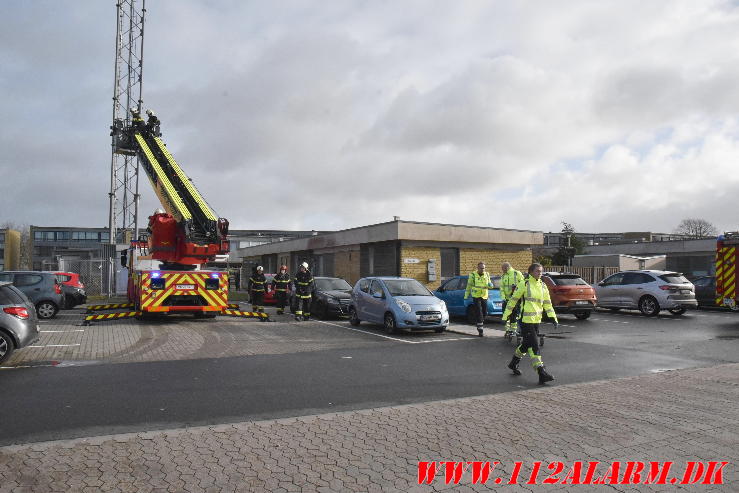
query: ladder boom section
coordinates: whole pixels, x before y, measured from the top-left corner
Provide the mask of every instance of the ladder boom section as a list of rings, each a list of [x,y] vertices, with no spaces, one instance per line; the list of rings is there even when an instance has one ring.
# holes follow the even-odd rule
[[[141,134],[136,132],[135,137],[144,158],[144,167],[156,193],[168,213],[172,215],[177,221],[188,221],[192,219],[192,215],[176,190],[164,169]]]
[[[115,121],[112,129],[114,152],[137,156],[166,212],[157,212],[149,218],[149,247],[152,258],[165,262],[169,266],[180,268],[185,266],[202,265],[229,251],[228,232],[228,220],[218,217],[174,158],[161,138],[160,121],[153,112],[147,110],[148,120],[144,121],[137,109],[132,108],[131,124],[127,125],[122,121]]]
[[[187,191],[189,196],[196,202],[200,211],[208,220],[217,221],[217,217],[210,207],[173,157],[166,147],[164,143],[159,137],[155,137],[155,141],[164,155],[167,159],[169,163],[180,183],[182,183]]]

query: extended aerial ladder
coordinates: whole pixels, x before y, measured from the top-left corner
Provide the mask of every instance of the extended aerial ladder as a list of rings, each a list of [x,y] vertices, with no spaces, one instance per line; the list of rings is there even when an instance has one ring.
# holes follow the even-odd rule
[[[89,315],[85,321],[108,320],[130,317],[146,318],[174,312],[194,314],[201,317],[214,317],[218,314],[266,319],[268,314],[261,312],[245,312],[238,310],[238,305],[228,304],[228,275],[224,272],[203,270],[204,266],[218,256],[229,254],[228,221],[217,216],[169,151],[161,138],[160,121],[153,112],[147,111],[148,118],[145,122],[137,110],[133,108],[130,126],[114,123],[111,134],[116,152],[138,156],[145,172],[164,209],[150,216],[147,230],[148,236],[134,240],[122,259],[129,269],[128,294],[129,304],[91,307],[92,311],[109,309],[130,308],[127,312]]]

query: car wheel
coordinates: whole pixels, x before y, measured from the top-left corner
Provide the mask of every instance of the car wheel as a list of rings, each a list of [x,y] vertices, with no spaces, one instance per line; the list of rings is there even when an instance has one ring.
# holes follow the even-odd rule
[[[467,322],[472,325],[476,325],[477,324],[478,316],[477,309],[476,311],[475,305],[469,305],[466,311],[466,314]]]
[[[329,314],[328,305],[324,303],[320,302],[316,302],[316,309],[315,311],[319,318],[324,319],[324,320],[329,318]]]
[[[13,341],[10,336],[4,333],[5,332],[0,332],[0,363],[4,362],[10,357],[13,352],[15,347]]]
[[[576,312],[575,314],[576,318],[580,320],[584,320],[589,318],[591,314],[590,312]]]
[[[638,307],[642,314],[646,316],[654,316],[658,314],[660,310],[659,304],[655,298],[651,296],[643,296],[639,301]]]
[[[49,319],[54,317],[58,311],[57,305],[52,302],[48,301],[41,301],[36,306],[37,314],[40,319]]]
[[[679,308],[675,308],[667,310],[672,314],[676,316],[678,316],[683,315],[686,311],[687,310],[685,307],[681,307]]]
[[[396,322],[394,316],[390,313],[386,313],[384,319],[384,326],[385,330],[388,334],[392,334],[396,332]]]
[[[358,317],[355,307],[350,307],[349,309],[350,323],[351,325],[356,326],[360,325],[361,321]]]

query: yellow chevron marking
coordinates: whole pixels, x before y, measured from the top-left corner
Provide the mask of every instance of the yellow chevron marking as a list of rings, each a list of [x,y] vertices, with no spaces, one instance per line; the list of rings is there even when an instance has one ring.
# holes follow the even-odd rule
[[[128,318],[137,316],[141,314],[141,312],[136,311],[132,312],[125,312],[105,314],[95,315],[90,315],[84,318],[85,321],[95,321],[117,319],[124,318]]]
[[[221,312],[225,315],[240,317],[263,318],[267,318],[268,314],[261,312],[249,312],[237,310],[224,310]]]

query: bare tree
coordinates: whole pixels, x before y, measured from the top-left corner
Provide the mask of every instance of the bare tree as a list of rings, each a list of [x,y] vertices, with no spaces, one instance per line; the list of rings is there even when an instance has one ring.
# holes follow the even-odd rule
[[[702,238],[716,236],[718,232],[717,228],[712,224],[704,219],[694,218],[690,218],[682,220],[675,230],[675,233],[682,234],[692,238]]]

